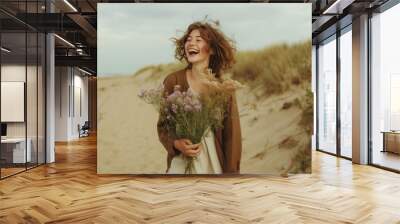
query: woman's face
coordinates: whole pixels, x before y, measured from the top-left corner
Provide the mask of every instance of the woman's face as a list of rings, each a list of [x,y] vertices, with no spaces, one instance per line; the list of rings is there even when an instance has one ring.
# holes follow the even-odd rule
[[[192,63],[193,64],[201,62],[208,62],[210,57],[210,48],[207,42],[201,37],[199,29],[195,29],[190,32],[190,33],[185,43],[185,54],[187,58],[188,62]]]

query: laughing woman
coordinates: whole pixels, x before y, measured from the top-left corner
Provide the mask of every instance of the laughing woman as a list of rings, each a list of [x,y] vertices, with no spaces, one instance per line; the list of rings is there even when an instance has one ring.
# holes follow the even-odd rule
[[[188,139],[173,139],[158,121],[158,129],[159,139],[167,151],[168,155],[167,160],[167,173],[172,174],[184,174],[186,163],[184,157],[195,157],[191,168],[193,174],[210,174],[233,173],[239,173],[242,147],[240,124],[235,94],[230,96],[223,123],[223,128],[217,128],[206,133],[199,144],[194,144]],[[181,61],[185,60],[187,64],[186,68],[168,75],[164,81],[165,92],[168,96],[173,92],[176,85],[180,86],[182,91],[186,91],[190,89],[196,95],[206,94],[206,84],[201,75],[210,68],[217,78],[221,78],[223,72],[232,67],[234,63],[234,57],[235,49],[232,43],[219,29],[208,23],[204,22],[195,22],[188,27],[182,38],[175,39],[176,46],[175,57]]]

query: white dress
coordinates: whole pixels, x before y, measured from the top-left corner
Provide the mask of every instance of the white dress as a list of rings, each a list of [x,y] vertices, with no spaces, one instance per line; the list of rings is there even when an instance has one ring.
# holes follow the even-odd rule
[[[216,150],[215,141],[215,137],[213,132],[209,127],[206,131],[202,138],[201,142],[202,146],[202,149],[199,154],[194,160],[192,164],[191,174],[222,174],[222,169],[218,157]],[[167,174],[185,174],[186,165],[187,161],[185,159],[182,153],[173,158],[171,162],[171,166],[167,172]],[[190,91],[194,92],[193,90]]]
[[[222,169],[218,157],[216,150],[215,143],[214,139],[215,139],[214,133],[209,129],[208,129],[203,137],[201,141],[202,145],[202,149],[199,154],[194,160],[192,164],[191,174],[222,174]],[[185,174],[186,164],[187,163],[182,153],[173,158],[169,169],[166,174]]]

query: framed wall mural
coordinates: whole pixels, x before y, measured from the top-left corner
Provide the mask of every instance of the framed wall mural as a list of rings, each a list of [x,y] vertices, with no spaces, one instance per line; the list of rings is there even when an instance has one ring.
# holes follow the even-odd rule
[[[98,6],[98,173],[105,174],[268,174],[311,173],[311,138],[313,122],[313,95],[311,91],[311,4],[223,3],[206,4],[186,3],[159,4],[155,3],[135,4],[105,3]]]

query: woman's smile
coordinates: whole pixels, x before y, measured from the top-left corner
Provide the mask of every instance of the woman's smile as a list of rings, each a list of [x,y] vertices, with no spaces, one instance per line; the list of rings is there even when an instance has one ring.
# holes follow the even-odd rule
[[[210,57],[210,49],[208,43],[202,38],[199,30],[195,28],[189,35],[185,43],[185,54],[189,63],[193,63],[191,64],[202,62],[204,61],[208,62]]]
[[[187,51],[189,56],[193,56],[197,55],[200,51],[196,49],[192,48],[189,48]]]

